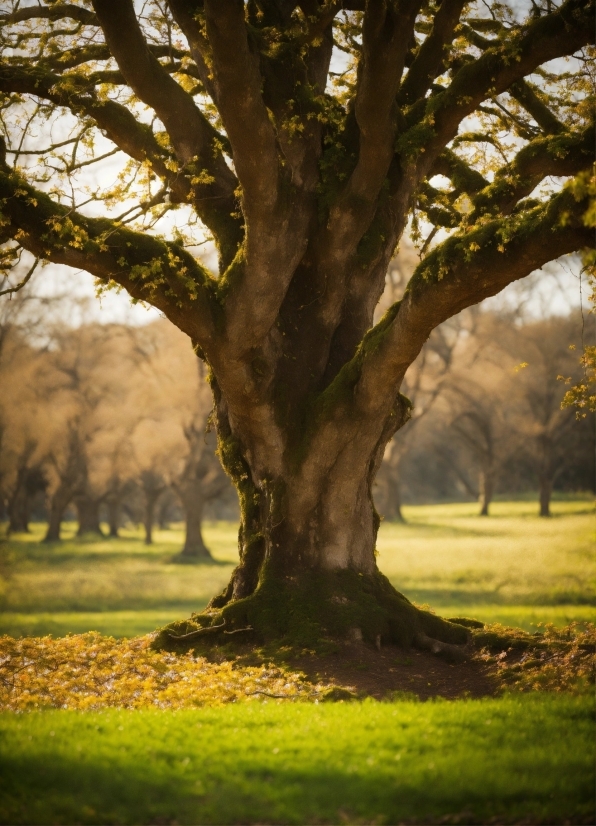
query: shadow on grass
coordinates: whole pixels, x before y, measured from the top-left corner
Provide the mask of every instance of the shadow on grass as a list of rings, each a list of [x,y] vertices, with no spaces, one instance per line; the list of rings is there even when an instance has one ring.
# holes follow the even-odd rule
[[[523,780],[507,784],[501,776],[480,778],[472,771],[469,777],[431,770],[408,772],[408,766],[377,768],[350,766],[347,754],[345,770],[324,768],[315,760],[311,768],[275,765],[270,756],[252,761],[249,754],[231,756],[216,768],[172,754],[161,753],[160,742],[154,743],[145,760],[128,762],[112,751],[90,760],[83,752],[78,760],[52,755],[0,759],[0,770],[5,781],[0,800],[0,824],[76,823],[87,824],[134,824],[207,823],[211,824],[296,823],[394,823],[398,822],[479,824],[491,822],[558,823],[588,823],[591,812],[591,792],[587,784],[554,799],[552,784],[543,784],[530,770]]]

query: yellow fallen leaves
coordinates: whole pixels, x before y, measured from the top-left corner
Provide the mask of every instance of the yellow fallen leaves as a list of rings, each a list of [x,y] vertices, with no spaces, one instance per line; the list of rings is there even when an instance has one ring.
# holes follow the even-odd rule
[[[238,667],[229,662],[212,663],[203,658],[152,651],[149,647],[151,637],[119,640],[92,632],[58,639],[52,637],[15,639],[7,636],[0,637],[0,708],[16,711],[44,708],[95,709],[111,706],[127,708],[151,707],[176,708],[199,706],[217,706],[229,703],[273,698],[279,700],[318,700],[330,687],[306,682],[300,674],[285,671],[272,665],[256,667],[244,666]]]
[[[550,691],[574,693],[593,691],[596,669],[596,626],[591,623],[581,624],[573,623],[563,628],[558,628],[551,624],[543,626],[542,633],[536,635],[523,653],[513,648],[495,655],[487,651],[480,654],[481,659],[496,666],[499,679],[504,687],[518,691]],[[488,628],[503,630],[502,626],[494,625]]]

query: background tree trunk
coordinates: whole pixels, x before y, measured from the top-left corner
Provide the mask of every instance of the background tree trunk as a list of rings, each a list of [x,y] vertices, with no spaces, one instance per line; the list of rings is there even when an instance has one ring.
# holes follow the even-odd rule
[[[112,538],[119,538],[120,516],[120,503],[117,497],[112,497],[107,500],[108,519],[109,527],[109,536]]]
[[[78,519],[78,525],[77,536],[82,536],[86,534],[95,534],[99,536],[103,536],[100,524],[99,514],[100,500],[87,496],[79,496],[74,499],[77,511]]]
[[[50,499],[49,507],[48,528],[43,542],[55,542],[60,540],[61,524],[63,520],[64,513],[71,499],[70,485],[61,483]]]
[[[202,523],[204,507],[200,481],[194,480],[195,484],[187,487],[182,498],[186,523],[185,542],[180,555],[182,559],[212,560],[211,554],[204,542],[202,534]]]
[[[29,533],[30,507],[30,503],[27,488],[27,480],[28,468],[19,468],[13,493],[9,500],[8,505],[9,524],[8,533],[13,533],[22,532]]]
[[[481,505],[480,516],[489,516],[489,509],[494,493],[494,473],[492,468],[486,468],[481,470],[479,478],[479,500]]]

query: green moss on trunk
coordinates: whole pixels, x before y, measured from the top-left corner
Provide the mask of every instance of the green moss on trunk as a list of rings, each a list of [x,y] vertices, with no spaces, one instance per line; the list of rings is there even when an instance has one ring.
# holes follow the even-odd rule
[[[247,597],[229,602],[220,609],[212,608],[187,620],[171,624],[160,631],[154,643],[155,647],[176,650],[203,650],[215,643],[228,643],[235,640],[261,645],[271,643],[298,651],[306,649],[314,651],[325,649],[331,641],[345,640],[362,641],[369,644],[394,644],[405,646],[416,644],[421,635],[447,644],[464,645],[469,639],[465,628],[417,608],[404,596],[395,590],[386,578],[378,572],[370,576],[347,570],[333,572],[312,570],[300,576],[281,578],[265,573],[254,593]]]

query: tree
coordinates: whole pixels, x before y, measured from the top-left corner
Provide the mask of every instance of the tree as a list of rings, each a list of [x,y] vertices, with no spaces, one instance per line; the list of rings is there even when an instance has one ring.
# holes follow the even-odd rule
[[[516,375],[517,392],[520,402],[517,419],[517,426],[524,439],[526,450],[534,465],[539,491],[539,515],[545,517],[551,516],[550,505],[554,484],[557,478],[574,458],[573,452],[569,450],[569,436],[573,430],[579,431],[579,424],[571,409],[562,406],[563,388],[557,378],[561,374],[568,376],[576,369],[575,353],[568,347],[575,337],[576,326],[571,319],[560,319],[556,317],[527,325],[522,331],[523,368]]]
[[[594,9],[591,0],[534,1],[527,19],[502,3],[464,5],[463,0],[344,0],[321,4],[315,0],[172,0],[135,7],[132,0],[95,0],[90,4],[51,3],[19,7],[2,15],[3,51],[0,78],[7,143],[0,175],[4,239],[34,256],[90,272],[105,286],[116,285],[154,306],[190,337],[198,355],[209,365],[220,459],[237,488],[241,503],[240,560],[229,585],[197,623],[212,623],[209,632],[188,624],[193,634],[251,630],[259,636],[349,634],[436,647],[465,640],[465,630],[415,608],[379,574],[374,556],[378,521],[370,491],[387,442],[410,416],[410,404],[400,393],[401,381],[434,327],[557,257],[592,244],[592,231],[585,225],[592,154],[590,79]],[[403,298],[371,327],[390,259],[411,218],[414,235],[428,231],[421,260]],[[218,276],[208,271],[190,249],[202,240],[198,223],[211,235],[218,253]],[[125,157],[113,187],[88,174],[94,160]],[[574,55],[569,71],[556,59]]]

